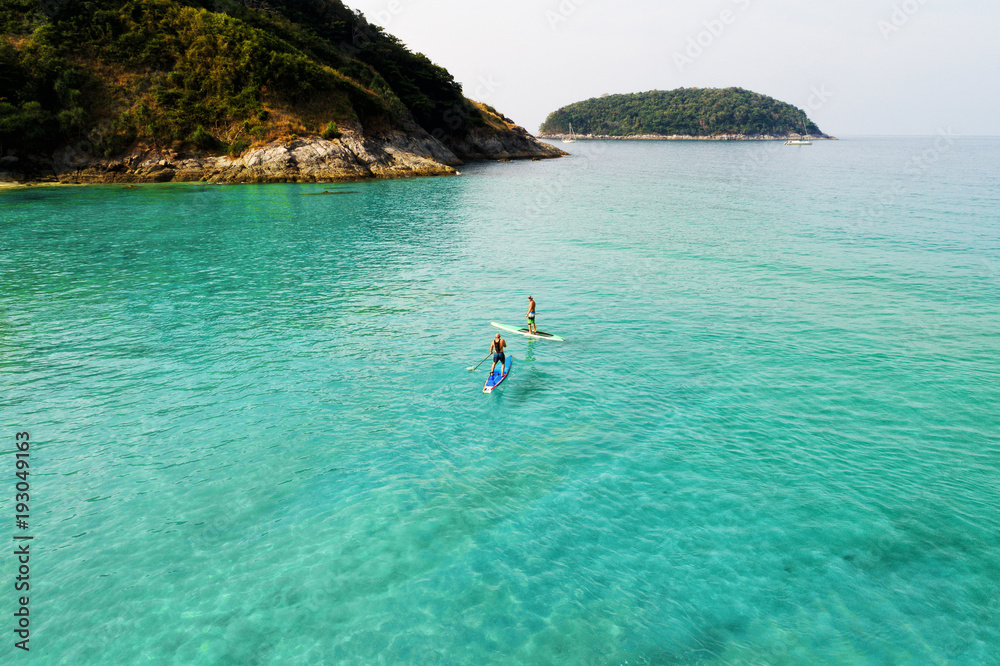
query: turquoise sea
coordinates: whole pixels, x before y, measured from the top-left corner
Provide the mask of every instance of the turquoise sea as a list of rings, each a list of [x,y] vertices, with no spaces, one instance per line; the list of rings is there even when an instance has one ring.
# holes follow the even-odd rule
[[[2,663],[89,664],[999,664],[1000,631],[1000,138],[854,138],[802,148],[770,143],[576,142],[565,160],[470,164],[459,177],[332,185],[35,187],[0,191],[0,539],[0,656]],[[14,650],[14,434],[30,431],[31,653]],[[537,299],[539,328],[566,337],[564,344],[507,336],[514,370],[496,394],[482,394],[489,363],[470,373],[490,348],[491,320],[522,324],[529,293]]]

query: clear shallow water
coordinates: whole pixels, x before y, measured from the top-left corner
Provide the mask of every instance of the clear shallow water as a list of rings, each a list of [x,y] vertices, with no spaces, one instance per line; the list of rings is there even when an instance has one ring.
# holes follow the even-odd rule
[[[469,166],[459,178],[340,185],[97,187],[0,191],[0,424],[7,440],[26,428],[33,437],[32,659],[46,663],[306,664],[345,663],[707,664],[854,663],[999,663],[1000,625],[1000,140],[861,139],[796,148],[774,144],[574,143],[569,160]],[[514,373],[495,395],[480,392],[489,365],[466,373],[489,349],[491,319],[522,323],[528,292],[538,299],[539,327],[568,338],[563,344],[509,337]],[[8,557],[2,573],[8,593],[14,573]],[[0,507],[13,515],[11,482]],[[9,441],[0,464],[13,466]]]

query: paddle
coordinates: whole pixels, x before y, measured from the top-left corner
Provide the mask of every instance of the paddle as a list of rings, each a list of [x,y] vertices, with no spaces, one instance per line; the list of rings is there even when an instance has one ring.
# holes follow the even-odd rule
[[[486,357],[475,366],[471,367],[467,367],[467,371],[472,372],[474,371],[487,360],[492,357],[492,353],[490,353]]]

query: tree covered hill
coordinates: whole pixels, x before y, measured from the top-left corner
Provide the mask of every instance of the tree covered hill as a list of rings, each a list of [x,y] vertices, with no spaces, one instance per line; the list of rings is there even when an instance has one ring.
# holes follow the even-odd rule
[[[251,145],[308,133],[336,139],[345,122],[367,133],[414,129],[414,122],[447,146],[459,146],[471,129],[507,131],[514,125],[490,107],[467,101],[454,77],[420,53],[411,53],[401,42],[335,0],[0,0],[0,154],[11,149],[50,150],[78,141],[93,146],[95,154],[112,155],[139,141],[155,146],[239,153]]]
[[[793,134],[825,136],[803,111],[767,96],[738,88],[714,89],[682,88],[670,91],[654,91],[631,94],[607,95],[566,106],[549,115],[541,127],[541,134],[547,135],[568,133],[570,122],[576,134],[620,137],[643,135],[676,135],[702,137],[720,135],[767,135],[784,137]]]

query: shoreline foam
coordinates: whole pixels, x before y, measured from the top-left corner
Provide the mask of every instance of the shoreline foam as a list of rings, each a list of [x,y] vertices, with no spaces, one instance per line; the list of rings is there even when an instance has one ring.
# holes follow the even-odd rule
[[[781,136],[775,135],[758,135],[726,134],[706,136],[690,135],[665,135],[651,134],[620,136],[604,135],[572,135],[559,133],[561,134],[539,134],[538,139],[557,140],[571,138],[577,140],[632,140],[655,141],[775,141],[800,140],[820,141],[824,140],[837,141],[836,137],[825,135],[797,135],[793,134]]]

